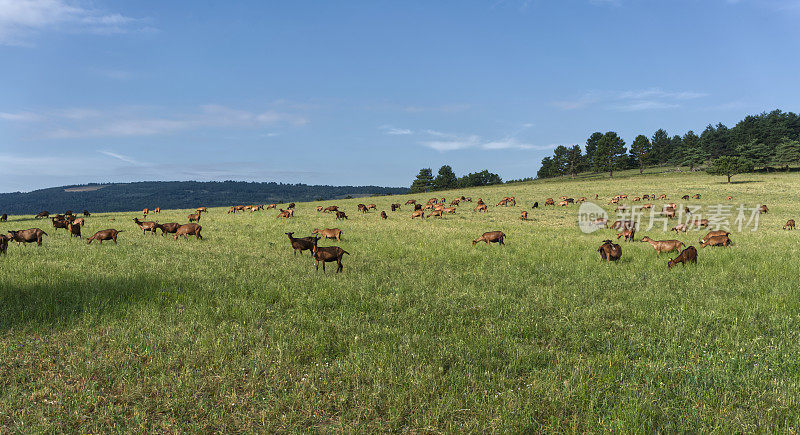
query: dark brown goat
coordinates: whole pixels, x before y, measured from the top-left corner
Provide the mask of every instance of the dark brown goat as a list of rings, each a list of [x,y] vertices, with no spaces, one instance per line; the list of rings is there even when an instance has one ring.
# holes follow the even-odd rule
[[[400,209],[400,204],[391,204],[391,211],[393,212]]]
[[[6,254],[9,240],[10,240],[10,236],[6,235],[0,235],[0,254]]]
[[[343,266],[341,261],[344,255],[349,253],[343,249],[337,246],[331,246],[329,247],[317,247],[313,254],[316,261],[316,270],[318,271],[320,262],[322,262],[323,268],[323,272],[325,272],[325,263],[336,261],[337,263],[337,268],[336,273],[343,272]]]
[[[58,219],[52,218],[52,222],[54,229],[57,229],[62,228],[68,230],[69,222],[68,220],[64,219]]]
[[[675,258],[668,261],[668,268],[670,269],[679,262],[684,266],[688,263],[697,263],[697,251],[694,246],[690,246],[685,249]]]
[[[70,233],[70,237],[76,237],[80,238],[82,237],[81,230],[81,225],[73,222],[74,223],[70,223],[69,229]]]
[[[634,241],[635,233],[635,228],[627,228],[622,230],[622,232],[618,233],[618,239],[619,239],[624,236],[626,242],[627,241]]]
[[[294,251],[294,256],[299,251],[302,256],[302,251],[309,250],[312,256],[317,248],[318,237],[293,238],[293,232],[288,232],[284,234],[286,234],[290,240],[290,244]]]
[[[726,236],[726,237],[730,235],[730,232],[722,230],[717,230],[715,231],[710,231],[707,235],[700,239],[698,240],[701,244],[712,237],[722,236]]]
[[[616,261],[620,259],[622,254],[622,249],[620,245],[614,243],[610,240],[605,240],[602,245],[598,248],[597,252],[599,252],[601,256],[601,260],[609,262],[612,261]]]
[[[169,233],[173,234],[176,233],[179,228],[182,225],[178,223],[170,223],[158,224],[157,222],[156,227],[157,229],[161,229],[162,233],[162,237],[165,233]]]
[[[407,200],[405,204],[407,205],[411,205],[416,204],[417,201],[414,199],[411,199]]]
[[[504,239],[506,235],[501,231],[492,231],[490,232],[486,232],[481,236],[472,242],[473,246],[478,243],[482,241],[487,244],[492,243],[499,243],[499,245],[504,245]]]
[[[157,228],[157,223],[150,221],[141,221],[137,218],[133,218],[134,223],[136,223],[143,232],[143,234],[150,232],[155,235]]]
[[[39,213],[34,217],[37,218],[45,218],[49,217],[50,213],[47,211],[43,211]]]
[[[764,214],[768,212],[769,210],[767,206],[765,205],[761,205],[759,208],[759,212],[762,214]]]
[[[336,211],[336,216],[337,220],[347,220],[348,218],[345,212],[340,211]]]
[[[195,213],[197,214],[189,214],[188,217],[189,222],[199,222],[201,215],[200,213]]]
[[[115,229],[105,229],[107,230],[102,230],[95,233],[94,235],[87,239],[87,244],[89,244],[94,240],[98,240],[101,245],[103,241],[113,240],[116,245],[117,241],[117,237],[118,233],[123,232]]]
[[[5,222],[8,220],[8,215],[4,213],[4,214],[1,215],[3,216],[0,216],[0,221]]]
[[[338,206],[333,205],[328,207],[323,210],[325,212],[337,212],[338,210]]]
[[[202,226],[198,224],[194,223],[189,223],[180,226],[177,230],[173,236],[174,240],[177,240],[180,236],[184,236],[185,239],[188,239],[188,236],[193,235],[199,240],[202,240],[203,238],[201,234]]]
[[[91,214],[88,210],[83,210],[83,213],[84,217],[88,217],[92,215]]]
[[[47,235],[44,231],[38,228],[33,228],[28,230],[16,231],[8,231],[8,233],[11,237],[11,240],[17,242],[19,246],[22,243],[32,243],[36,242],[39,247],[42,243],[42,235]]]
[[[785,225],[784,224],[783,228],[785,231],[788,227],[789,230],[794,230],[795,228],[795,222],[793,219],[789,219]]]
[[[388,219],[388,216],[386,212],[382,210],[380,215],[382,219]]]

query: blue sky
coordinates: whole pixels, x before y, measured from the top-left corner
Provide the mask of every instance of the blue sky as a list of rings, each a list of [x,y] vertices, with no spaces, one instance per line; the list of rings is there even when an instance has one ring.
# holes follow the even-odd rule
[[[151,180],[233,180],[407,186],[420,168],[451,164],[458,175],[487,168],[506,179],[534,176],[541,159],[560,144],[584,143],[590,132],[616,130],[629,142],[638,134],[665,128],[673,135],[720,121],[731,126],[746,115],[776,109],[800,112],[800,0],[619,0],[301,1],[0,0],[0,190],[5,192],[76,183]]]

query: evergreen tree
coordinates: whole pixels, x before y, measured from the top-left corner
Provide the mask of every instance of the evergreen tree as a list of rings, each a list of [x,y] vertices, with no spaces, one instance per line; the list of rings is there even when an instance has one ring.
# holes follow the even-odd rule
[[[566,173],[566,170],[569,150],[565,146],[559,145],[554,149],[553,160],[553,172],[557,175],[562,175]]]
[[[729,148],[730,138],[729,130],[724,124],[720,123],[716,125],[716,127],[709,124],[703,132],[700,137],[704,153],[711,158],[716,158],[723,155],[728,155],[732,154],[732,150]]]
[[[599,172],[604,171],[608,171],[611,178],[613,178],[613,172],[620,167],[624,160],[626,152],[625,143],[623,139],[619,137],[617,133],[609,131],[598,141],[594,160],[595,162],[595,169]]]
[[[577,173],[581,171],[583,164],[583,158],[581,147],[578,145],[574,145],[568,149],[566,159],[565,171],[569,174],[571,178],[574,178]]]
[[[800,142],[796,140],[791,140],[786,136],[779,145],[776,151],[775,161],[776,163],[785,165],[786,170],[789,170],[790,165],[800,163]]]
[[[549,156],[542,159],[541,166],[536,174],[538,179],[550,178],[555,176],[553,172],[553,168],[554,164],[552,157]]]
[[[649,163],[654,164],[662,164],[666,163],[672,159],[671,150],[671,140],[667,133],[664,129],[659,129],[653,134],[651,141],[652,155]]]
[[[457,187],[457,178],[451,167],[448,165],[444,165],[439,169],[437,177],[433,180],[433,185],[436,190],[441,190],[452,189]]]
[[[651,158],[652,150],[651,144],[648,138],[643,135],[638,135],[631,144],[630,151],[631,156],[639,167],[640,171],[642,175],[645,163]]]
[[[723,156],[711,162],[713,163],[707,170],[708,173],[714,175],[723,175],[727,176],[727,182],[730,183],[732,176],[740,173],[751,172],[753,169],[753,163],[746,158],[735,156]]]
[[[599,132],[594,132],[587,140],[585,150],[586,148],[585,159],[586,165],[589,169],[593,169],[595,166],[594,159],[596,152],[597,148],[597,144],[603,136],[603,134]]]
[[[433,186],[433,180],[432,170],[429,168],[422,168],[419,172],[415,180],[413,181],[410,189],[411,193],[415,193],[426,192],[430,190]]]
[[[670,163],[678,165],[682,164],[683,156],[681,151],[683,147],[683,138],[679,135],[674,135],[670,141],[670,144],[668,148],[668,152],[669,152],[667,160],[665,160],[665,163]]]
[[[758,142],[755,138],[748,143],[738,148],[739,155],[751,161],[756,167],[765,167],[769,165],[773,158],[773,148],[765,143],[763,142]]]
[[[703,149],[700,138],[691,130],[686,133],[682,139],[681,156],[681,164],[690,167],[691,172],[694,168],[694,167],[703,163],[707,159]]]

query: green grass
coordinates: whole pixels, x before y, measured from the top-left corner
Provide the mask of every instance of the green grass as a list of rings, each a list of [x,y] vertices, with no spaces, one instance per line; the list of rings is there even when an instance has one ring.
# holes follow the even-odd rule
[[[787,218],[798,219],[800,173],[738,175],[730,186],[720,177],[671,173],[635,176],[628,172],[609,179],[556,180],[436,193],[449,199],[462,195],[485,198],[490,212],[474,215],[469,204],[445,219],[411,220],[409,206],[391,214],[388,204],[413,197],[424,202],[430,195],[369,198],[298,204],[295,219],[277,221],[275,211],[229,214],[214,208],[202,218],[204,241],[143,236],[131,220],[137,213],[96,214],[89,218],[83,236],[110,227],[124,230],[117,244],[89,245],[28,216],[13,216],[0,230],[41,227],[49,234],[42,247],[11,245],[0,266],[0,432],[108,432],[113,431],[204,432],[268,431],[613,432],[795,432],[800,424],[800,310],[799,231],[781,231]],[[593,197],[597,192],[605,209],[612,194],[666,193],[673,202],[686,193],[702,193],[702,205],[718,203],[733,194],[735,203],[770,205],[756,233],[733,234],[734,247],[699,249],[698,265],[667,270],[667,254],[659,258],[646,242],[623,243],[623,260],[614,264],[601,263],[595,249],[612,230],[583,235],[575,225],[576,207],[529,210],[532,202],[563,195]],[[284,232],[306,235],[315,227],[343,228],[344,274],[315,272],[310,256],[294,256]],[[506,232],[506,246],[471,245],[471,240],[490,229]],[[375,203],[390,215],[389,221],[355,210],[357,202]],[[345,209],[351,220],[340,222],[313,207],[334,204]],[[162,222],[186,221],[187,209],[153,216]],[[492,207],[505,195],[516,195],[518,207]],[[638,231],[637,237],[674,238],[674,233]],[[698,232],[677,236],[697,246]],[[532,211],[528,222],[517,219],[522,209]]]

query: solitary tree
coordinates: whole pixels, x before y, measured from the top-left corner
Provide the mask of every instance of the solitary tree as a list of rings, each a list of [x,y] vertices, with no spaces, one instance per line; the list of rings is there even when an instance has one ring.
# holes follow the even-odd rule
[[[457,178],[451,167],[448,165],[444,165],[439,169],[437,177],[434,179],[433,183],[435,190],[440,190],[451,189],[457,187]]]
[[[618,136],[617,132],[606,132],[597,143],[597,148],[594,160],[596,171],[608,171],[611,178],[613,178],[613,173],[615,169],[619,167],[625,158],[626,150],[624,140]]]
[[[746,158],[735,156],[723,156],[715,160],[714,160],[712,164],[707,170],[708,173],[714,175],[723,175],[727,176],[727,182],[730,183],[732,175],[753,171],[753,163]]]
[[[429,168],[422,168],[416,178],[413,182],[410,189],[412,193],[426,192],[430,190],[433,186],[433,179],[432,170]]]
[[[790,165],[800,163],[800,142],[785,137],[777,147],[775,160],[777,163],[785,165],[786,170],[788,171]]]
[[[648,138],[643,135],[639,135],[633,141],[630,148],[630,153],[639,166],[640,174],[642,174],[645,163],[650,157],[652,150],[651,144]]]

